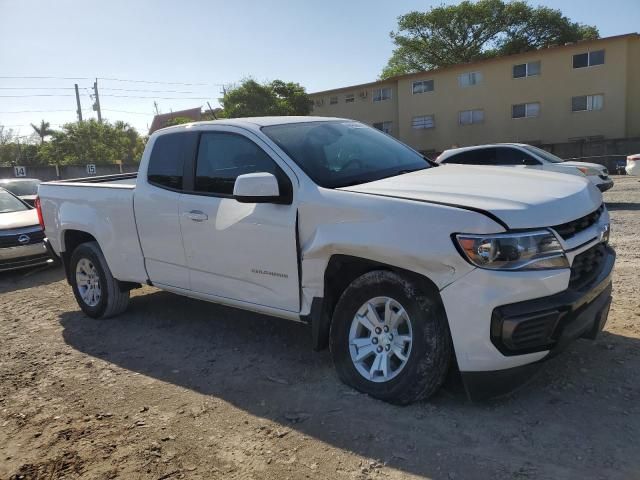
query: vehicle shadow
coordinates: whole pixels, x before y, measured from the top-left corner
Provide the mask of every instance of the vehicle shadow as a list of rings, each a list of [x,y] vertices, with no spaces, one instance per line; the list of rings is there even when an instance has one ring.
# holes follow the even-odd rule
[[[306,325],[189,299],[161,291],[133,297],[128,312],[108,321],[92,321],[79,312],[64,312],[60,318],[66,343],[80,351],[135,372],[223,400],[251,414],[276,422],[333,446],[374,459],[405,472],[433,478],[501,478],[530,477],[559,478],[568,476],[622,478],[621,472],[640,472],[640,456],[633,452],[640,437],[639,391],[640,341],[606,332],[595,344],[580,340],[568,351],[548,362],[543,370],[527,387],[505,398],[472,405],[458,389],[446,389],[428,401],[400,408],[359,394],[341,383],[335,375],[328,352],[313,353],[311,347],[310,333]],[[600,466],[611,464],[611,471],[594,471],[591,464]],[[459,466],[455,472],[441,470],[452,464]],[[529,450],[534,447],[540,458],[531,458]]]
[[[612,211],[617,210],[622,210],[635,211],[640,210],[640,203],[632,202],[606,202],[606,206],[608,210]]]
[[[64,269],[59,265],[52,264],[33,267],[23,269],[0,272],[0,294],[7,293],[14,291],[36,287],[42,285],[59,281],[64,279]]]

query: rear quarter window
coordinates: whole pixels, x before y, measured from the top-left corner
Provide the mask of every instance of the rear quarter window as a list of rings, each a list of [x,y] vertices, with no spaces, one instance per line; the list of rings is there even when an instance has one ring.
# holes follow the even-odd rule
[[[173,190],[181,190],[183,187],[183,180],[185,156],[187,148],[187,134],[183,133],[164,134],[157,138],[153,146],[147,171],[147,179],[149,183],[157,186]]]

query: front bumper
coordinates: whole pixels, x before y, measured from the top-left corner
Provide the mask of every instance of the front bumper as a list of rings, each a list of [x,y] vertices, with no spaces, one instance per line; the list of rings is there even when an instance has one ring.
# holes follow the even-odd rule
[[[614,186],[614,184],[613,180],[609,179],[601,183],[595,185],[602,192],[604,192],[610,189]]]
[[[517,357],[537,353],[543,355],[538,361],[516,367],[491,371],[460,371],[469,397],[476,400],[505,394],[526,383],[538,369],[541,361],[552,357],[577,338],[586,338],[595,339],[606,323],[611,302],[612,277],[615,260],[615,252],[610,247],[606,247],[606,254],[601,269],[592,281],[579,289],[570,289],[545,297],[500,306],[494,309],[491,324],[491,342],[500,353],[506,357]]]
[[[580,337],[586,332],[591,330],[601,311],[607,310],[611,299],[611,280],[615,258],[615,251],[609,247],[605,247],[603,261],[598,274],[586,285],[578,289],[570,288],[554,295],[497,307],[493,311],[491,323],[491,342],[505,356],[542,351],[556,352],[570,341]]]
[[[41,242],[28,245],[0,248],[0,271],[6,271],[35,266],[50,263],[53,261],[44,242]]]

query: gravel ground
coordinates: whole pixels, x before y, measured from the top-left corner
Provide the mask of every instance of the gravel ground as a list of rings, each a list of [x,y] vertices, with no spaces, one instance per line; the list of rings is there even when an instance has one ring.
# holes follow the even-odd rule
[[[640,180],[622,176],[605,196],[612,214],[612,242],[619,253],[614,281],[614,301],[606,330],[597,341],[578,340],[564,353],[550,361],[528,386],[505,398],[478,404],[469,403],[455,381],[429,401],[399,408],[366,397],[340,384],[334,373],[328,352],[312,353],[307,326],[187,299],[146,287],[135,292],[128,312],[116,319],[94,322],[81,314],[59,267],[0,275],[0,478],[247,479],[366,479],[428,478],[443,479],[492,478],[539,479],[580,478],[625,479],[640,478],[640,250]]]

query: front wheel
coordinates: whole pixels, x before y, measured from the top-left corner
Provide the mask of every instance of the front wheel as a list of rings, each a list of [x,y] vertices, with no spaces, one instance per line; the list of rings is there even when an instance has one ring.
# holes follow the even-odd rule
[[[80,245],[73,251],[70,261],[71,283],[74,295],[78,304],[84,313],[93,318],[108,318],[123,312],[128,307],[129,295],[129,290],[122,291],[119,281],[113,277],[102,252],[97,242],[88,242]]]
[[[374,271],[363,275],[357,279],[345,290],[336,307],[331,325],[330,344],[333,360],[338,374],[342,381],[358,390],[385,401],[398,404],[407,404],[432,395],[443,383],[449,368],[452,347],[446,318],[436,299],[418,289],[410,282],[396,273],[385,271]]]

